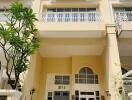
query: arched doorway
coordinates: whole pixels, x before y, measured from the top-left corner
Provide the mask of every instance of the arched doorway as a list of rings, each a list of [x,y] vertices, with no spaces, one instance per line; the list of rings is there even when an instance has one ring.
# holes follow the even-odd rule
[[[75,74],[75,94],[76,100],[100,100],[99,87],[98,75],[94,73],[92,69],[88,67],[84,67],[80,69],[78,73],[79,74]]]

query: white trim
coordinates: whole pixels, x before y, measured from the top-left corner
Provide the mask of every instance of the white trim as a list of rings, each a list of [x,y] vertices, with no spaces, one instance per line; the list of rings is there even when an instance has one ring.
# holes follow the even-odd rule
[[[44,100],[47,100],[48,94],[48,92],[52,92],[52,98],[53,100],[54,91],[69,91],[70,96],[71,98],[70,85],[72,84],[66,85],[57,85],[53,82],[55,82],[55,76],[57,75],[61,75],[61,76],[65,75],[69,75],[71,80],[71,75],[69,74],[64,74],[52,73],[48,73],[46,77],[46,82],[45,95]],[[93,92],[101,90],[99,88],[99,84],[78,84],[74,83],[75,85],[75,90],[78,90],[80,93],[80,91],[84,91],[91,92],[92,91]],[[63,86],[65,87],[60,89],[57,87],[61,86],[63,87]]]
[[[89,100],[89,98],[94,98],[94,100],[96,100],[96,96],[95,92],[97,91],[79,91],[79,100],[81,100],[81,98],[86,98],[86,100]],[[81,92],[94,92],[94,95],[81,95]]]
[[[52,73],[48,73],[46,77],[46,82],[45,95],[44,100],[47,100],[48,94],[48,92],[52,92],[52,96],[54,93],[54,91],[70,91],[70,84],[68,85],[58,85],[54,84],[55,80],[55,76],[57,75],[61,75],[61,76],[65,75],[69,75],[70,77],[70,74],[66,74]],[[59,89],[57,88],[60,86],[64,87],[63,86],[65,87],[61,89]],[[53,96],[52,97],[53,99]]]
[[[22,94],[22,93],[15,90],[2,90],[4,89],[0,90],[0,96],[4,95],[7,96],[8,99],[8,96],[11,96],[12,99],[10,100],[20,100],[20,98]]]
[[[127,96],[132,96],[132,92],[131,92],[127,94],[129,95]]]

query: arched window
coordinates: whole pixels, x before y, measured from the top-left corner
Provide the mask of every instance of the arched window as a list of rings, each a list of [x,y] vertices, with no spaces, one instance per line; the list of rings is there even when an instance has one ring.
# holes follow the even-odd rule
[[[93,70],[87,67],[84,67],[80,69],[79,73],[75,75],[75,83],[86,84],[98,84],[98,75],[94,74],[94,72],[92,71]]]
[[[80,69],[79,74],[93,74],[93,73],[92,69],[91,69],[87,67],[84,67]]]

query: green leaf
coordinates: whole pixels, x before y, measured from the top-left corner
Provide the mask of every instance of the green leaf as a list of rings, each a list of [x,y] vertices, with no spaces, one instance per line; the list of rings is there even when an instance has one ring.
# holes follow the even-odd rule
[[[2,43],[2,45],[10,45],[10,48],[8,48],[5,46],[3,46],[4,50],[6,51],[5,54],[7,55],[7,59],[5,60],[10,59],[8,60],[12,62],[8,62],[11,64],[6,64],[10,66],[5,66],[8,68],[13,67],[16,74],[15,75],[16,81],[18,77],[19,78],[20,73],[21,73],[28,69],[29,67],[29,62],[30,62],[27,58],[33,54],[39,48],[40,42],[39,44],[39,39],[36,35],[38,31],[39,30],[35,28],[34,22],[38,20],[37,19],[35,15],[35,14],[31,8],[25,7],[24,7],[22,3],[18,2],[16,2],[11,5],[7,15],[6,17],[9,19],[6,23],[5,25],[1,24],[0,25],[0,41],[5,41],[0,43]],[[13,85],[15,84],[13,83],[12,85],[10,81],[10,85],[11,85],[13,89],[17,87]],[[10,75],[8,75],[9,81],[10,79]],[[18,82],[17,80],[16,82]]]

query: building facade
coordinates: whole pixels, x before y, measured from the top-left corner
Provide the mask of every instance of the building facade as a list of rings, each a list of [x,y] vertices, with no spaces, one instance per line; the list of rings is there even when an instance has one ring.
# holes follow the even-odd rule
[[[35,23],[37,28],[39,29],[39,36],[41,40],[41,44],[40,48],[31,58],[31,66],[26,76],[24,83],[23,93],[22,100],[41,100],[124,100],[120,92],[120,88],[123,86],[122,75],[131,69],[132,63],[132,24],[132,0],[68,0],[21,0],[26,6],[31,6],[36,14],[38,21]],[[5,1],[0,1],[0,21],[3,22],[6,20],[2,15],[4,7],[8,7],[11,2],[10,0]],[[6,83],[6,77],[5,80],[2,80],[0,85],[2,89],[9,89],[9,87]],[[36,89],[33,95],[29,94],[32,89]],[[1,55],[1,60],[4,62],[2,58],[2,52]],[[2,79],[3,74],[2,73],[0,79]]]

